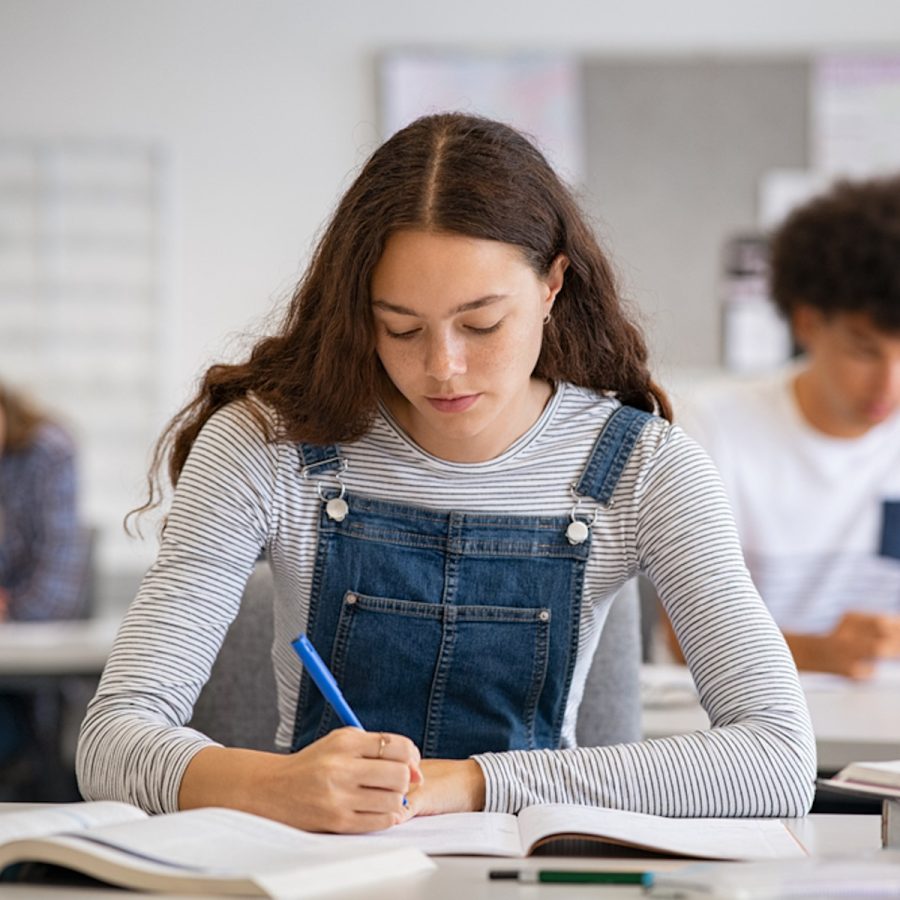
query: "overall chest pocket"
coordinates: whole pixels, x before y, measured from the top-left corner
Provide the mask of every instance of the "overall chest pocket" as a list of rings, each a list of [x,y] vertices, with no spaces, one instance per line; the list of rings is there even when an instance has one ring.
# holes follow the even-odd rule
[[[526,606],[460,605],[398,600],[349,592],[344,595],[332,652],[332,668],[345,696],[368,730],[389,730],[409,736],[428,757],[464,758],[478,752],[534,748],[534,719],[548,668],[551,610]],[[323,717],[317,737],[327,733],[336,724],[330,709]]]

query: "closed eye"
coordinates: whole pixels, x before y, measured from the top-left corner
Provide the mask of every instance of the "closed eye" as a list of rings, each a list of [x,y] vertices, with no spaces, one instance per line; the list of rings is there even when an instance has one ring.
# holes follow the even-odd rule
[[[395,339],[404,340],[409,340],[421,331],[421,329],[417,328],[402,332],[396,332],[385,327],[385,331],[388,336]]]
[[[480,335],[486,335],[497,331],[501,326],[503,322],[503,318],[493,325],[486,327],[477,327],[469,325],[465,326],[470,332]]]

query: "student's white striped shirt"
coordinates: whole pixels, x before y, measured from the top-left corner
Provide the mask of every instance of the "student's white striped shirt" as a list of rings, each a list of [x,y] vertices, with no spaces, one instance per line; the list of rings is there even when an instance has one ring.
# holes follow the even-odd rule
[[[581,601],[578,656],[564,720],[562,750],[493,752],[476,757],[486,777],[486,810],[514,812],[538,801],[595,804],[673,816],[798,815],[806,812],[814,790],[815,750],[808,713],[789,652],[747,575],[727,501],[717,475],[704,452],[678,428],[656,418],[642,432],[608,508],[598,508]],[[261,547],[265,546],[275,578],[275,641],[272,652],[281,714],[277,742],[286,749],[292,733],[301,668],[289,642],[306,627],[320,502],[314,483],[301,478],[296,445],[266,441],[245,400],[215,413],[198,436],[179,480],[161,549],[126,617],[82,729],[77,758],[79,784],[86,797],[124,800],[154,812],[175,810],[181,777],[192,756],[211,742],[185,725],[240,601],[243,588]],[[560,384],[537,423],[499,457],[483,463],[451,463],[426,454],[382,411],[366,437],[340,448],[349,465],[343,479],[350,493],[443,510],[557,516],[571,512],[570,485],[578,480],[600,429],[618,403],[580,388]],[[641,570],[651,578],[668,610],[713,726],[710,731],[610,747],[577,748],[573,736],[586,676],[612,596],[625,580]],[[579,511],[590,517],[596,505],[583,500]]]

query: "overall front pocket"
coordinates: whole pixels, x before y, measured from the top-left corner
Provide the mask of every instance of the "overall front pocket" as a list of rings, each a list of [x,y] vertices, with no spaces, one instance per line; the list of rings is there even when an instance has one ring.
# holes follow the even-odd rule
[[[400,600],[347,593],[343,600],[331,656],[333,672],[345,696],[367,729],[402,733],[412,739],[427,757],[464,758],[478,752],[533,748],[535,712],[547,672],[551,613],[546,608],[441,604]],[[330,710],[324,716],[317,736],[322,736],[338,724]]]

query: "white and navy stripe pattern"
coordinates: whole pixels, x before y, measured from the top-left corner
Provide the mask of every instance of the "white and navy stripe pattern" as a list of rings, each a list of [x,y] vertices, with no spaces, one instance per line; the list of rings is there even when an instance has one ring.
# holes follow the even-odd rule
[[[815,771],[814,743],[805,703],[787,647],[749,580],[722,485],[704,452],[679,429],[654,419],[643,431],[607,509],[583,500],[585,514],[598,510],[582,600],[579,652],[563,728],[563,750],[517,751],[476,757],[487,778],[487,810],[514,812],[528,804],[546,801],[597,804],[676,816],[802,815],[811,801]],[[275,643],[272,650],[281,719],[277,742],[289,746],[301,667],[288,642],[305,629],[315,550],[319,501],[313,484],[300,478],[296,446],[265,442],[245,402],[218,411],[199,435],[180,479],[161,550],[124,622],[82,730],[77,762],[80,786],[87,798],[119,798],[154,812],[176,810],[179,780],[192,755],[210,742],[184,726],[239,604],[243,587],[261,547],[265,546],[275,575]],[[424,453],[382,412],[365,438],[340,448],[350,465],[343,477],[349,492],[438,509],[530,515],[567,515],[571,508],[570,484],[577,482],[598,432],[617,404],[583,389],[560,385],[538,422],[500,457],[480,464],[449,463]],[[630,745],[576,749],[573,730],[585,680],[611,597],[623,582],[641,568],[653,579],[674,623],[713,726],[711,731]]]

